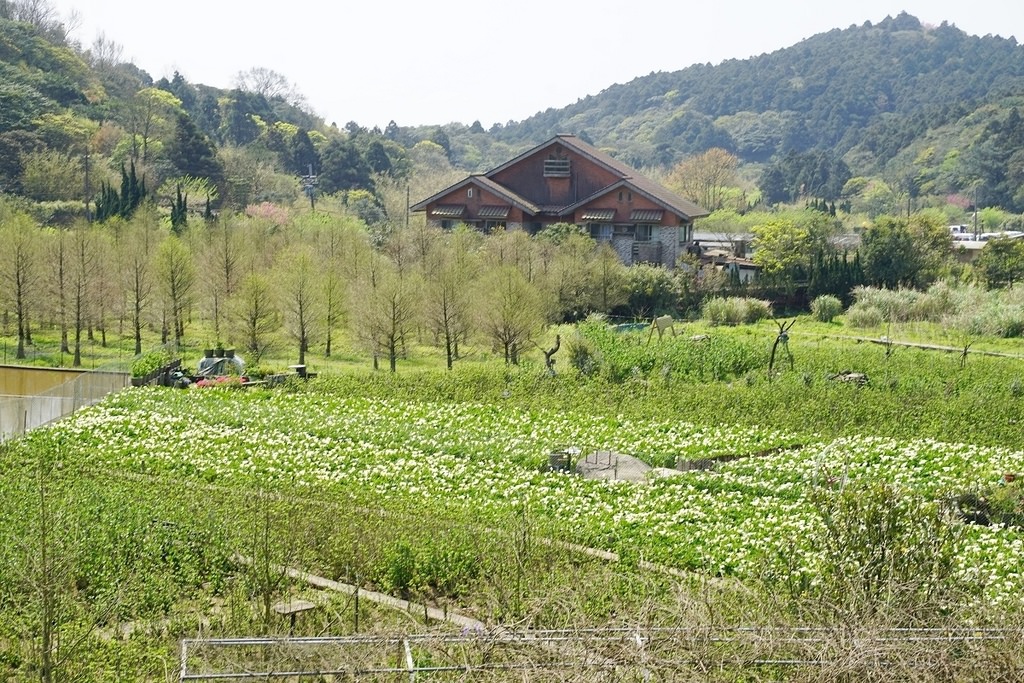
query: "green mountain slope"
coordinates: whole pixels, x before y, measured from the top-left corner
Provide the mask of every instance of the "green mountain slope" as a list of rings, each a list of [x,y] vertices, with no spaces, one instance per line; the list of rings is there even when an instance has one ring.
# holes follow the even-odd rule
[[[970,36],[953,26],[924,27],[915,17],[904,14],[880,22],[820,34],[791,47],[745,60],[731,60],[715,66],[697,65],[672,73],[654,73],[608,89],[563,109],[553,109],[493,132],[507,143],[541,140],[557,132],[582,132],[602,147],[615,149],[622,159],[637,164],[668,164],[712,146],[723,146],[747,161],[763,161],[791,150],[829,149],[844,154],[859,145],[873,157],[870,161],[884,163],[927,129],[947,124],[997,95],[1024,91],[1024,49],[1012,39]]]

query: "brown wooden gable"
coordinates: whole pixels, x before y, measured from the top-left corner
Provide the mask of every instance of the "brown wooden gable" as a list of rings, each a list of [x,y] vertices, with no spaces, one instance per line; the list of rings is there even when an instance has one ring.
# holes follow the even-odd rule
[[[576,223],[603,222],[622,224],[633,224],[640,223],[669,226],[682,225],[688,223],[688,217],[680,216],[656,198],[649,196],[643,188],[638,187],[627,181],[621,181],[576,204],[565,208],[563,212],[565,219]],[[610,217],[607,211],[612,211]]]
[[[428,218],[436,220],[459,220],[472,221],[476,219],[522,221],[525,216],[531,216],[540,211],[537,207],[511,193],[506,189],[482,176],[474,175],[410,207],[414,211],[426,211]]]
[[[452,220],[447,214],[458,213],[458,207],[464,207],[458,218],[469,221],[481,219],[507,220],[514,223],[531,223],[534,227],[558,220],[571,220],[578,223],[589,222],[588,216],[600,216],[601,222],[628,223],[647,223],[667,226],[692,224],[694,218],[707,215],[707,211],[682,198],[599,150],[571,135],[559,135],[484,174],[474,175],[410,207],[412,211],[427,211],[428,218]]]
[[[571,205],[622,179],[622,175],[598,163],[555,138],[550,144],[546,144],[523,156],[487,174],[488,178],[541,206],[560,207]]]

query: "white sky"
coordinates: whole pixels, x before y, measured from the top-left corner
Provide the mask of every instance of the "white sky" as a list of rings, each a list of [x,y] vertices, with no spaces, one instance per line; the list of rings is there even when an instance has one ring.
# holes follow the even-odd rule
[[[179,70],[190,82],[231,88],[239,71],[261,66],[283,74],[306,96],[313,110],[329,123],[384,127],[391,119],[404,126],[481,121],[485,128],[496,122],[520,121],[548,108],[560,108],[609,87],[655,71],[676,71],[692,64],[745,58],[787,47],[818,33],[884,19],[905,10],[929,25],[948,21],[970,34],[1024,38],[1024,9],[1019,0],[866,0],[838,3],[803,0],[704,0],[696,2],[681,0],[519,0],[515,2],[478,0],[393,0],[389,2],[269,2],[265,0],[178,0],[169,3],[140,0],[52,0],[63,18],[76,9],[82,21],[71,37],[88,47],[100,33],[123,46],[123,56],[158,79]]]

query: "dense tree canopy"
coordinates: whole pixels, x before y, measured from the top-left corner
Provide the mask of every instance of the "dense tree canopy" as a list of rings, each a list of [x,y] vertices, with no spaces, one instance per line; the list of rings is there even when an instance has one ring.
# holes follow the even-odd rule
[[[208,179],[215,183],[223,178],[223,169],[217,157],[216,149],[210,140],[197,128],[188,114],[184,112],[178,112],[175,132],[167,150],[168,159],[172,163],[178,174]]]

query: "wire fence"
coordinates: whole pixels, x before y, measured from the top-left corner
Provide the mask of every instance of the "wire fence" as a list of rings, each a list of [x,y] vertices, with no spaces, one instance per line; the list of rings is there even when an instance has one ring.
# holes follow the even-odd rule
[[[180,681],[272,680],[310,676],[341,676],[345,680],[399,681],[438,680],[518,680],[528,681],[665,680],[686,671],[695,674],[738,672],[769,668],[782,672],[800,670],[862,673],[866,680],[897,673],[898,679],[911,673],[958,670],[956,659],[967,660],[981,648],[1021,648],[1021,631],[1010,629],[893,628],[859,632],[855,629],[755,627],[607,628],[517,632],[501,629],[445,634],[372,635],[339,637],[186,639],[181,642]]]

